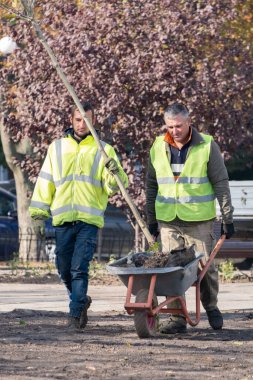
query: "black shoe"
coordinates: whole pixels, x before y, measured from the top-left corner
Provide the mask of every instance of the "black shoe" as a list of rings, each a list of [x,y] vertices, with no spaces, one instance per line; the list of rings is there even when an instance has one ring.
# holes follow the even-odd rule
[[[170,320],[164,325],[160,328],[160,333],[165,334],[170,334],[185,333],[187,332],[186,321],[184,317],[175,318],[174,316],[174,318],[170,318]]]
[[[215,330],[217,330],[222,329],[223,325],[223,318],[221,313],[219,309],[217,308],[215,308],[215,309],[207,311],[206,311],[209,323],[211,327]]]
[[[90,296],[87,296],[87,301],[81,313],[80,320],[80,328],[83,329],[86,327],[88,320],[87,311],[90,306],[90,305],[92,301]]]
[[[67,326],[68,330],[75,331],[81,330],[80,329],[80,318],[78,317],[69,316],[68,319]]]

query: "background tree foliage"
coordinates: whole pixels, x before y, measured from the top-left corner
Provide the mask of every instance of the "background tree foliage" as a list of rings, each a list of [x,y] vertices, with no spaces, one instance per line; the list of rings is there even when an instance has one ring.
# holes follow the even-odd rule
[[[80,99],[89,98],[97,108],[98,120],[102,138],[111,141],[121,155],[123,166],[130,178],[130,194],[141,211],[145,202],[144,187],[146,166],[149,148],[155,136],[163,132],[162,108],[175,100],[186,102],[192,113],[193,123],[199,130],[212,133],[228,160],[239,147],[247,147],[248,153],[253,151],[252,124],[252,95],[251,84],[253,79],[252,48],[252,1],[226,0],[184,0],[176,2],[168,0],[100,0],[68,1],[58,0],[49,2],[37,1],[36,15],[65,73]],[[73,102],[56,73],[30,25],[26,22],[2,14],[1,33],[11,35],[21,48],[14,54],[1,60],[0,78],[4,95],[2,100],[5,117],[4,125],[14,142],[18,143],[25,135],[29,138],[33,148],[33,154],[28,154],[15,161],[34,183],[48,146],[52,140],[60,136],[65,128],[69,126],[69,112]],[[118,206],[122,205],[121,195],[116,195],[113,200]]]

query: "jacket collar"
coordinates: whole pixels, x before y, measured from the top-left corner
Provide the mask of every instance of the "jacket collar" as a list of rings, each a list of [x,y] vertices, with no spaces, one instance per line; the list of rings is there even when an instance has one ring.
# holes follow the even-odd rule
[[[192,133],[191,144],[189,145],[195,146],[200,144],[204,142],[205,142],[205,141],[200,133],[193,127],[192,128]]]
[[[200,133],[193,127],[191,127],[190,130],[190,134],[189,139],[186,143],[185,145],[189,143],[190,146],[195,146],[200,144],[204,142],[204,140]],[[176,145],[168,131],[164,137],[164,140],[170,145],[172,145],[176,147]]]
[[[85,140],[88,136],[92,136],[91,132],[88,133],[82,140],[78,140],[74,135],[74,130],[73,128],[69,128],[64,131],[65,135],[65,137],[69,137],[69,136],[73,138],[77,143],[80,143]]]

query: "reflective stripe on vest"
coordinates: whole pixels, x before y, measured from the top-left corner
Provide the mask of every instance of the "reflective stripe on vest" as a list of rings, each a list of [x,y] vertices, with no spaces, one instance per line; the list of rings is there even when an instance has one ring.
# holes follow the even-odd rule
[[[48,211],[50,210],[50,206],[47,204],[43,202],[35,201],[32,200],[30,203],[30,207],[32,207],[42,209]]]
[[[89,214],[102,217],[104,214],[104,212],[105,211],[94,208],[80,205],[74,204],[73,208],[72,209],[72,205],[66,205],[56,209],[52,210],[51,209],[52,216],[56,216],[73,210],[84,212]]]
[[[200,203],[212,201],[215,199],[215,195],[213,194],[209,195],[203,196],[198,196],[180,197],[176,198],[157,196],[156,200],[160,202],[161,203],[169,203],[173,204],[177,203],[181,204],[188,203]]]
[[[209,181],[208,177],[179,177],[177,181],[177,183],[194,184],[199,184],[208,183]],[[158,178],[157,181],[158,184],[173,184],[175,183],[175,179],[174,178],[170,178],[166,177],[164,178]]]
[[[58,166],[60,178],[62,178],[62,140],[60,139],[58,140],[56,140],[55,143],[56,155]]]
[[[39,177],[45,179],[50,182],[53,182],[53,177],[51,173],[48,173],[41,171],[40,170]]]
[[[54,181],[55,187],[58,187],[65,183],[67,181],[72,181],[73,179],[73,174],[69,175],[63,178],[58,181]]]

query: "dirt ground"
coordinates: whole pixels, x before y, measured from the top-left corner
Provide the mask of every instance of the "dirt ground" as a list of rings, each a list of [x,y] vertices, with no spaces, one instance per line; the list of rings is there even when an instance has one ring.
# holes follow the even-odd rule
[[[246,380],[253,379],[253,312],[249,310],[228,312],[224,314],[224,329],[220,331],[214,331],[209,327],[206,317],[203,313],[198,327],[189,327],[187,334],[171,336],[160,335],[147,339],[139,339],[136,333],[132,316],[112,312],[100,314],[89,312],[89,321],[83,333],[69,332],[65,325],[67,314],[60,312],[25,310],[17,309],[7,313],[0,313],[0,379],[15,379],[19,380],[28,379],[128,379],[177,379],[194,380],[202,378],[211,379],[231,379]],[[109,286],[112,277],[108,276],[99,282]],[[162,315],[160,322],[164,322],[167,317]],[[97,284],[95,278],[90,283]]]
[[[208,379],[253,379],[253,314],[249,312],[225,313],[225,328],[221,331],[216,332],[210,329],[204,317],[196,328],[189,328],[188,334],[172,336],[159,336],[148,339],[139,339],[136,334],[132,317],[125,314],[108,313],[101,315],[90,314],[88,324],[83,333],[69,333],[64,325],[66,314],[59,312],[42,312],[18,309],[8,313],[0,314],[1,325],[0,342],[1,352],[0,367],[1,379],[122,379],[195,379],[204,377]]]

